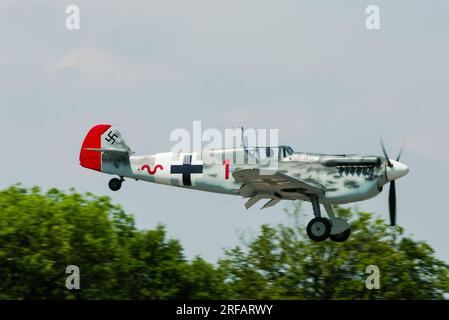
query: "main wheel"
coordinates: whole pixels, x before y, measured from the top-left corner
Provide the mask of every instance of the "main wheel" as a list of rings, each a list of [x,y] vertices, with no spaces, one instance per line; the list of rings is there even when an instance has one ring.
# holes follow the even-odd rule
[[[109,181],[109,187],[112,191],[116,191],[120,190],[122,185],[122,181],[121,180],[117,178],[114,178]]]
[[[330,239],[335,242],[344,242],[349,238],[351,233],[351,229],[349,228],[343,232],[339,234],[333,235],[332,234],[330,235],[329,236]]]
[[[311,220],[307,227],[307,233],[310,239],[316,242],[320,242],[325,240],[329,237],[331,230],[331,224],[329,220],[324,218],[319,217],[321,218],[315,218]]]

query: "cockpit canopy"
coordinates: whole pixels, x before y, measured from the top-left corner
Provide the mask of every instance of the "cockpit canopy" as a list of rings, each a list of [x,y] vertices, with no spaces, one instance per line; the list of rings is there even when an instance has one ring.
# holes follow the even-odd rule
[[[247,148],[248,153],[253,156],[257,159],[277,159],[280,161],[285,158],[293,154],[294,152],[292,148],[288,146],[277,146],[275,147],[251,147]]]

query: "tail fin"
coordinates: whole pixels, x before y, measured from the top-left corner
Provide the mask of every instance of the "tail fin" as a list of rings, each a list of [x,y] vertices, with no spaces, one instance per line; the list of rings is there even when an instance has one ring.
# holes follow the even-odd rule
[[[98,171],[102,171],[102,153],[119,154],[128,154],[131,152],[129,147],[126,143],[117,129],[110,125],[96,125],[87,134],[82,145],[80,153],[80,163],[83,167]]]

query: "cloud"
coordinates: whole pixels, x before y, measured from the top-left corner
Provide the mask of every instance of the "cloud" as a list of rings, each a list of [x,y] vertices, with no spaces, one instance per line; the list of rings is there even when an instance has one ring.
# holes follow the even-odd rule
[[[49,70],[54,72],[75,71],[79,74],[82,80],[92,85],[118,85],[123,86],[136,85],[148,83],[166,83],[177,82],[184,79],[173,67],[153,63],[146,61],[129,61],[109,53],[92,48],[81,48],[69,52],[50,64]]]
[[[2,57],[0,57],[0,65],[8,65],[9,63],[6,58]]]

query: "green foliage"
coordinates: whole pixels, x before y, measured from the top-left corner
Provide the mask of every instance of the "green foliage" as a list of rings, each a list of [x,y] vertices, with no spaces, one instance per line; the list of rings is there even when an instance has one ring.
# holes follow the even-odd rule
[[[98,197],[91,194],[81,195],[73,191],[69,194],[53,189],[43,195],[37,187],[29,190],[15,186],[0,192],[0,299],[149,299],[208,298],[223,292],[223,281],[216,269],[199,258],[190,263],[184,257],[181,246],[178,241],[166,239],[165,229],[160,225],[156,230],[142,231],[136,229],[133,218],[125,213],[120,206],[113,205],[108,197]],[[68,291],[65,286],[66,277],[65,270],[68,265],[77,265],[81,271],[81,291]]]
[[[343,243],[328,241],[316,243],[307,238],[304,224],[300,224],[298,215],[300,211],[298,205],[288,212],[291,217],[292,225],[262,226],[259,236],[249,241],[244,250],[238,247],[226,252],[226,258],[219,263],[230,280],[231,291],[234,297],[253,299],[417,299],[443,299],[449,292],[449,266],[434,257],[434,252],[430,246],[421,241],[415,241],[403,235],[403,229],[399,228],[393,230],[382,220],[374,218],[371,214],[360,212],[356,216],[350,209],[336,208],[337,215],[352,220],[352,234],[349,240]],[[381,290],[366,290],[366,268],[371,265],[376,265],[380,268]]]
[[[165,228],[159,225],[155,230],[140,230],[136,228],[133,217],[125,213],[120,206],[112,204],[110,199],[89,194],[81,195],[72,190],[67,193],[54,189],[44,193],[37,188],[27,189],[16,186],[0,191],[0,299],[440,299],[449,292],[449,266],[435,257],[432,248],[425,243],[404,236],[402,229],[398,228],[393,232],[382,220],[376,219],[370,214],[361,212],[355,214],[349,209],[337,208],[337,214],[352,221],[352,236],[346,243],[331,242],[315,243],[306,238],[304,223],[300,223],[300,206],[293,206],[289,212],[290,225],[262,226],[259,235],[226,252],[216,267],[198,257],[190,261],[186,260],[180,242],[167,238]],[[66,277],[65,270],[68,265],[77,265],[81,271],[81,290],[70,291],[65,288]],[[381,289],[370,291],[365,286],[367,265],[378,265],[381,271]]]

